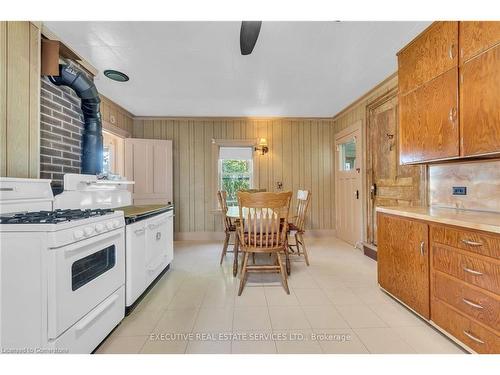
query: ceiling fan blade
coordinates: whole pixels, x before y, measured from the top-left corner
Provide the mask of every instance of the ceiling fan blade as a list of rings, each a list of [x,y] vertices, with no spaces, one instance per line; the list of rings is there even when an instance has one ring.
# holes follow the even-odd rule
[[[255,46],[261,27],[262,21],[242,21],[241,25],[240,34],[240,49],[242,55],[247,55],[251,54]]]

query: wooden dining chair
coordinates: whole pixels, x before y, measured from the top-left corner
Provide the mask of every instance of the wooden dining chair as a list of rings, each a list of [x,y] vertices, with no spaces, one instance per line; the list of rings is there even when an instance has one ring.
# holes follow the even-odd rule
[[[228,250],[227,250],[229,245],[234,245],[236,242],[236,238],[234,240],[234,243],[230,243],[230,239],[232,232],[235,238],[236,236],[236,225],[232,221],[227,215],[228,208],[227,203],[227,195],[226,191],[218,191],[217,196],[221,210],[222,211],[224,228],[225,236],[223,247],[220,260],[220,264],[222,264],[225,256],[227,254]]]
[[[305,232],[305,221],[311,198],[311,192],[308,190],[298,190],[297,195],[297,207],[296,214],[291,221],[288,226],[290,234],[293,234],[295,241],[294,243],[289,243],[288,246],[292,253],[295,252],[294,249],[296,249],[296,254],[299,255],[303,255],[307,266],[309,266],[309,260],[307,251],[303,237],[303,235]]]
[[[244,254],[241,270],[241,277],[238,295],[240,296],[245,285],[247,272],[277,272],[281,274],[282,284],[287,294],[290,294],[287,279],[287,275],[281,257],[281,253],[286,254],[288,244],[287,240],[288,230],[288,219],[289,209],[292,192],[271,193],[267,192],[255,193],[237,192],[239,208],[240,224],[237,228],[238,232],[239,248]],[[249,255],[258,253],[270,253],[275,255],[276,261],[272,264],[248,264]]]

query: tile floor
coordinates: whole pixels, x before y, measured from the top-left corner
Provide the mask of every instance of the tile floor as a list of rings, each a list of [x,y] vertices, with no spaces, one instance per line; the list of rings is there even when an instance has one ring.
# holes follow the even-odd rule
[[[238,278],[232,277],[232,253],[219,267],[220,242],[175,242],[175,258],[169,270],[135,309],[98,348],[96,353],[339,353],[464,353],[458,346],[378,289],[376,281],[376,263],[345,243],[335,238],[317,239],[307,239],[311,264],[308,268],[301,258],[292,261],[292,273],[289,280],[291,294],[287,296],[279,282],[278,274],[251,274],[242,295],[237,297]]]

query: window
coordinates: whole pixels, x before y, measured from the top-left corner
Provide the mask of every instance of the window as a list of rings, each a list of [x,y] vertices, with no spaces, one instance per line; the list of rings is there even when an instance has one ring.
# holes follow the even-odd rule
[[[218,188],[227,192],[227,202],[228,206],[237,206],[237,199],[236,195],[237,191],[244,189],[249,189],[253,187],[253,147],[219,147],[218,172]]]
[[[80,259],[72,264],[72,290],[75,291],[104,273],[114,267],[116,262],[115,245],[111,245],[111,246]]]
[[[103,175],[109,175],[114,174],[123,175],[124,169],[124,139],[112,133],[103,130],[103,152],[102,156],[103,160]]]
[[[350,171],[355,169],[356,157],[356,144],[355,139],[348,141],[339,145],[339,156],[340,154],[339,163],[340,161],[339,170],[342,171]]]

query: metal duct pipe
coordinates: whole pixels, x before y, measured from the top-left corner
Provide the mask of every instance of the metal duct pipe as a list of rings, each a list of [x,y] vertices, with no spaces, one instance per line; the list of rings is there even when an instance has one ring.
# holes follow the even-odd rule
[[[81,173],[96,175],[102,173],[103,136],[102,138],[102,124],[100,110],[100,100],[99,95],[94,83],[80,70],[70,65],[59,64],[59,76],[49,76],[49,80],[54,84],[58,86],[67,86],[74,90],[76,94],[81,100],[81,108],[84,118],[84,130],[82,136]]]

